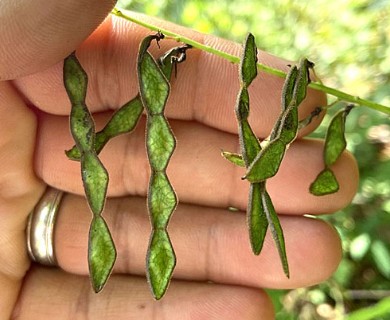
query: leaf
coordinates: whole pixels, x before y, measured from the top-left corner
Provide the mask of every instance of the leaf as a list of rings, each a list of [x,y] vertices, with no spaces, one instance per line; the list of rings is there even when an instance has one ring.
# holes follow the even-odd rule
[[[243,159],[242,155],[235,153],[228,152],[224,151],[222,151],[221,154],[225,159],[236,165],[241,167],[245,167],[245,163]]]
[[[162,298],[168,287],[176,262],[175,254],[167,232],[159,229],[152,232],[151,239],[147,255],[147,277],[154,297],[158,300]]]
[[[95,216],[92,221],[90,228],[89,237],[88,256],[90,276],[93,287],[96,293],[100,292],[103,288],[109,277],[113,268],[117,254],[111,235],[104,219],[99,216]]]
[[[263,246],[266,233],[268,227],[268,223],[265,211],[263,205],[261,192],[265,187],[264,183],[255,183],[250,185],[249,198],[247,212],[247,216],[249,232],[250,242],[252,250],[255,255],[259,255]]]
[[[326,166],[330,166],[335,163],[346,147],[346,142],[344,134],[345,130],[345,121],[346,117],[345,110],[341,110],[335,114],[335,115],[332,119],[327,130],[325,141],[324,152],[324,161]]]
[[[164,172],[152,172],[150,180],[149,190],[148,195],[148,205],[149,211],[151,215],[151,219],[154,229],[165,229],[169,221],[170,216],[175,209],[177,204],[177,200],[176,195],[170,182],[168,178]]]
[[[139,58],[138,65],[138,69],[139,87],[141,98],[146,109],[148,113],[153,114],[161,114],[164,110],[165,106],[170,90],[168,81],[157,64],[153,57],[147,51],[143,56]]]
[[[147,123],[146,140],[147,150],[150,163],[153,169],[158,171],[165,170],[168,164],[170,158],[175,148],[176,143],[175,138],[167,121],[165,117],[161,115],[156,115],[152,117],[148,117]]]
[[[109,177],[107,171],[99,159],[94,152],[86,152],[82,154],[81,163],[81,173],[85,191],[88,202],[92,212],[96,215],[100,214],[103,210],[106,197],[107,190]]]
[[[327,168],[324,169],[324,170],[319,173],[315,180],[310,186],[310,193],[315,194],[313,195],[320,196],[325,195],[337,192],[339,189],[339,185],[335,176],[331,169]]]
[[[250,165],[244,178],[248,180],[253,183],[260,182],[272,177],[276,174],[279,168],[284,155],[286,149],[286,145],[280,140],[272,140],[269,144],[265,146]]]
[[[254,37],[250,32],[246,38],[244,46],[243,55],[241,59],[240,70],[240,77],[243,82],[245,87],[248,87],[257,75],[257,50]]]
[[[283,268],[285,274],[289,279],[289,269],[286,251],[283,231],[271,200],[268,194],[264,187],[261,194],[262,199],[262,203],[268,222],[274,241],[277,247]]]

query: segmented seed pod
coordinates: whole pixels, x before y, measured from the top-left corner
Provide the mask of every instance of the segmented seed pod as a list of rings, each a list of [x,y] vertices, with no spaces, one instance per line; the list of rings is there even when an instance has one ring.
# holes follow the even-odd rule
[[[345,137],[345,124],[346,118],[353,106],[349,105],[336,113],[331,120],[327,130],[323,154],[324,164],[325,168],[320,172],[310,186],[309,190],[313,195],[320,196],[334,193],[339,190],[339,184],[336,177],[331,168],[331,167],[339,158],[346,148],[347,144]]]
[[[77,147],[80,153],[81,171],[82,179],[87,200],[93,214],[93,219],[90,226],[88,252],[88,259],[91,281],[95,292],[101,291],[108,279],[116,259],[116,250],[109,230],[104,220],[101,216],[103,210],[106,197],[108,182],[108,173],[98,157],[95,150],[95,126],[91,115],[85,103],[85,99],[87,90],[88,77],[77,59],[74,53],[65,59],[63,71],[64,79],[64,85],[72,106],[70,120],[70,128]]]
[[[138,123],[143,111],[143,105],[139,93],[132,99],[126,103],[115,112],[102,130],[96,133],[95,140],[95,145],[94,147],[97,154],[99,154],[109,140],[119,135],[129,133],[134,130]],[[167,79],[170,79],[174,63],[173,60],[175,57],[183,55],[190,46],[186,45],[173,48],[168,51],[159,58],[158,63],[163,73]],[[68,158],[75,161],[80,161],[80,152],[76,145],[69,150],[65,151]]]
[[[274,176],[278,171],[288,146],[296,138],[299,128],[298,109],[299,105],[304,99],[306,95],[307,87],[310,81],[309,76],[309,69],[314,65],[306,59],[302,59],[297,67],[292,67],[286,78],[283,90],[282,109],[281,113],[275,124],[270,136],[270,142],[265,146],[248,167],[245,178],[252,182],[261,182]],[[288,104],[287,109],[285,104]]]
[[[155,171],[152,172],[148,202],[151,214],[154,231],[151,236],[150,251],[150,281],[156,289],[156,297],[161,297],[163,293],[161,291],[166,289],[167,283],[161,282],[162,277],[166,281],[166,275],[160,273],[160,268],[151,267],[155,264],[159,265],[166,262],[160,258],[165,254],[170,261],[175,261],[174,251],[170,257],[166,249],[171,243],[165,229],[160,232],[159,228],[163,225],[167,226],[171,212],[176,208],[177,201],[176,196],[165,173],[165,168],[170,158],[165,156],[172,153],[168,150],[162,150],[157,147],[150,155]],[[83,139],[88,136],[91,140],[83,143],[89,145],[89,149],[94,144],[94,151],[98,154],[109,140],[119,135],[133,131],[139,121],[144,107],[141,97],[138,93],[136,96],[115,112],[104,128],[93,137],[94,128],[92,119],[87,121],[88,127],[81,125],[75,129],[84,131],[77,134]],[[89,242],[89,259],[90,271],[93,287],[96,292],[100,291],[104,285],[111,271],[110,267],[116,256],[116,251],[110,248],[113,242],[106,223],[99,215],[95,215],[91,224]],[[96,163],[96,157],[85,156],[85,148],[79,149],[78,143],[65,153],[71,160],[82,161],[81,165],[90,169],[94,167],[92,176],[89,170],[84,170],[86,174],[87,187],[91,185],[99,189],[98,184],[105,180],[96,179],[101,175],[102,168]],[[154,145],[157,136],[157,143],[170,141],[171,146],[175,144],[174,138],[162,113],[158,115],[153,115],[153,120],[148,117],[148,145]],[[72,61],[72,69],[76,66],[77,72],[68,72],[65,78],[73,90],[68,90],[73,102],[84,103],[86,92],[87,76],[77,61]],[[166,78],[170,78],[174,67],[177,63],[185,60],[186,51],[192,46],[184,45],[172,49],[162,55],[158,61],[161,70]],[[163,37],[160,33],[146,38],[140,49],[145,55],[148,47],[153,39],[159,40]],[[87,192],[95,197],[100,195],[92,190]],[[95,205],[103,201],[94,199],[91,203]],[[165,157],[164,162],[161,166],[160,156]],[[77,109],[75,110],[86,117],[91,115],[82,113]],[[92,212],[100,212],[100,209],[95,207]],[[160,207],[163,202],[165,207]]]
[[[249,84],[253,81],[257,74],[257,52],[254,37],[249,33],[245,43],[240,66],[240,78],[241,88],[238,96],[235,110],[238,124],[238,130],[241,153],[241,155],[227,152],[221,152],[226,159],[235,164],[241,166],[249,167],[263,150],[248,121],[250,106],[248,88]],[[247,218],[249,233],[249,237],[253,253],[257,255],[261,252],[268,227],[270,227],[271,232],[279,252],[284,272],[288,278],[289,272],[283,233],[277,216],[271,201],[266,190],[266,179],[262,181],[251,183],[250,187],[247,211]],[[292,89],[289,91],[285,90],[287,95]]]
[[[167,227],[170,218],[177,205],[177,198],[173,188],[166,174],[166,168],[176,145],[175,139],[164,113],[165,106],[170,92],[170,86],[160,67],[147,50],[150,44],[151,37],[147,37],[141,44],[137,62],[137,68],[140,97],[147,114],[146,147],[151,170],[148,195],[148,207],[151,221],[152,229],[147,256],[147,277],[153,294],[156,299],[161,299],[167,290],[176,262],[175,254],[167,231]]]

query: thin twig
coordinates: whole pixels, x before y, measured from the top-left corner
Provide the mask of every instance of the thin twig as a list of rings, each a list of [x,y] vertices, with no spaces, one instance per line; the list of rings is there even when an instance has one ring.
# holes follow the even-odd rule
[[[156,26],[136,18],[126,13],[126,10],[114,8],[111,13],[116,16],[120,17],[156,32],[160,31],[166,36],[179,42],[185,43],[199,49],[218,56],[227,60],[237,65],[240,61],[240,58],[209,46],[205,45],[186,37],[171,31]],[[310,88],[323,92],[336,97],[341,100],[358,105],[367,107],[390,115],[390,107],[368,100],[355,96],[349,94],[331,87],[329,87],[319,82],[313,82],[309,84]],[[286,73],[282,71],[265,65],[261,63],[257,64],[259,70],[263,71],[269,74],[284,78],[286,77]]]

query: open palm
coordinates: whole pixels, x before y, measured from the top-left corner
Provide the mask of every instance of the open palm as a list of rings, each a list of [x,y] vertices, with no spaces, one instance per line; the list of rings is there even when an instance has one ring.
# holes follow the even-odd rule
[[[168,103],[166,113],[178,141],[177,149],[168,168],[168,174],[181,202],[170,223],[169,231],[177,257],[177,264],[169,290],[161,302],[153,300],[144,276],[146,252],[150,228],[145,199],[150,174],[145,149],[145,118],[141,121],[134,133],[116,138],[101,152],[101,158],[110,173],[109,196],[104,213],[118,250],[118,257],[113,275],[101,294],[93,294],[88,277],[87,254],[88,232],[91,216],[83,194],[79,164],[68,160],[63,152],[73,145],[69,130],[68,115],[71,107],[62,84],[62,60],[75,49],[89,76],[88,106],[95,115],[97,128],[101,128],[113,112],[137,93],[136,58],[139,42],[149,31],[114,17],[105,18],[112,6],[111,1],[85,1],[24,1],[20,8],[13,6],[14,1],[3,1],[0,10],[5,28],[1,29],[0,70],[0,160],[0,319],[75,319],[89,316],[95,319],[246,319],[273,319],[273,310],[270,300],[261,288],[293,288],[312,285],[328,278],[341,260],[340,240],[334,229],[324,222],[304,215],[334,212],[348,204],[356,190],[358,177],[356,165],[352,157],[345,152],[334,169],[340,183],[340,191],[336,194],[318,198],[309,194],[308,187],[322,167],[322,141],[302,138],[319,124],[313,123],[291,147],[277,177],[270,180],[269,189],[284,230],[291,277],[286,279],[271,237],[267,237],[260,257],[253,256],[247,235],[245,211],[249,183],[240,180],[243,172],[226,162],[219,154],[221,149],[238,151],[237,126],[233,109],[239,85],[236,66],[199,50],[188,52],[188,60],[179,66],[177,77],[173,79],[171,96]],[[29,262],[26,251],[25,230],[28,215],[44,191],[46,184],[66,192],[56,224],[55,245],[59,268],[46,268]],[[267,137],[280,110],[279,103],[283,80],[261,73],[251,87],[251,123],[258,136]],[[164,27],[233,54],[239,55],[242,46],[215,37],[203,35],[163,21],[142,17]],[[300,108],[301,118],[318,106],[326,104],[325,96],[310,90],[308,96]],[[258,56],[265,63],[280,69],[287,69],[287,62],[262,52]],[[153,53],[157,56],[176,43],[165,40],[161,49],[155,48]],[[231,206],[238,208],[240,212],[229,212]]]

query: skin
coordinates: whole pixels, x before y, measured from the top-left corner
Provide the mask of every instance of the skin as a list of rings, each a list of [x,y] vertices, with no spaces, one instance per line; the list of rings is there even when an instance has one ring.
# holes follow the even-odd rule
[[[109,198],[104,214],[118,248],[118,258],[113,275],[101,294],[95,295],[89,285],[86,255],[88,230],[91,215],[84,199],[78,163],[67,160],[63,151],[72,146],[67,117],[70,105],[62,84],[62,60],[75,49],[80,60],[90,76],[87,103],[96,116],[97,127],[103,126],[113,111],[137,93],[135,62],[138,44],[149,31],[125,21],[107,15],[113,6],[112,1],[100,1],[98,7],[93,0],[45,1],[17,1],[5,0],[0,2],[0,16],[3,26],[0,31],[0,110],[2,119],[0,129],[0,292],[0,319],[78,319],[90,317],[98,319],[273,319],[273,306],[262,288],[293,288],[312,285],[325,280],[334,272],[341,258],[341,243],[336,231],[324,222],[303,215],[308,214],[331,213],[347,205],[356,191],[358,179],[356,163],[350,154],[344,153],[333,169],[342,186],[337,194],[321,197],[311,196],[306,190],[322,166],[322,141],[300,139],[291,146],[278,175],[269,182],[269,189],[284,228],[291,273],[290,280],[284,276],[274,244],[268,234],[261,256],[256,257],[251,254],[246,229],[245,209],[249,184],[239,178],[245,173],[219,157],[220,149],[238,151],[236,122],[233,110],[238,86],[237,67],[221,59],[197,50],[190,51],[186,62],[178,67],[178,74],[172,84],[173,92],[167,108],[167,113],[178,140],[178,148],[169,165],[168,173],[181,201],[171,221],[169,230],[178,260],[173,280],[165,297],[159,302],[153,301],[144,277],[145,253],[150,229],[145,202],[149,173],[144,144],[144,118],[132,135],[119,137],[110,143],[102,153],[102,160],[110,173]],[[47,184],[66,191],[56,225],[55,245],[60,268],[46,268],[30,263],[26,251],[25,229],[27,216],[42,195]],[[261,138],[268,134],[279,112],[280,94],[283,80],[261,73],[251,86],[251,124]],[[230,53],[239,54],[241,46],[212,36],[206,36],[170,23],[138,15],[144,19]],[[326,101],[323,94],[311,91],[299,110],[301,118]],[[287,71],[287,62],[262,52],[258,56],[265,63]],[[160,43],[163,49],[153,48],[152,52],[157,55],[174,44],[170,41]],[[301,133],[301,138],[318,124],[318,120]],[[227,211],[229,205],[243,210],[234,214]]]

